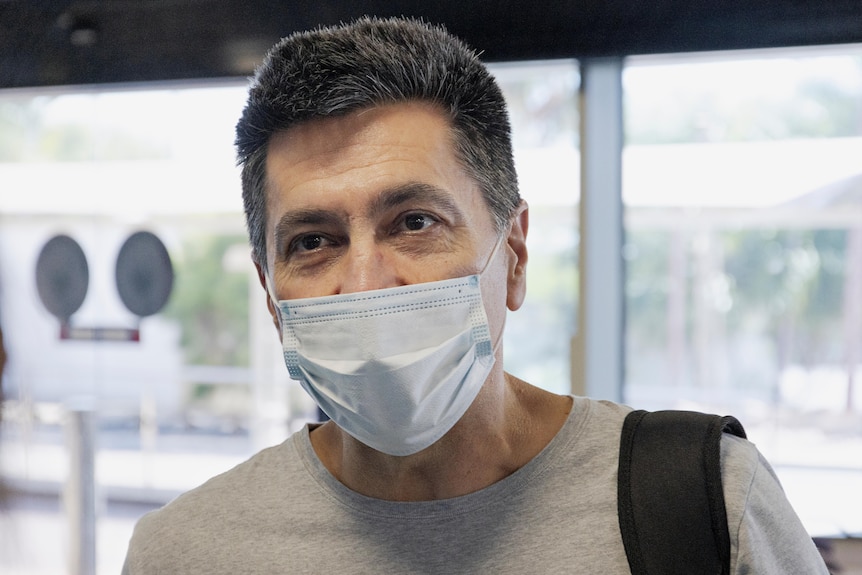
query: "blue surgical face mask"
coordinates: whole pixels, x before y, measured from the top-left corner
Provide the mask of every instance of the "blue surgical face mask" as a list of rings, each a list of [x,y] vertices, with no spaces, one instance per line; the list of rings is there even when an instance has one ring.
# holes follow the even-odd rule
[[[407,456],[429,447],[451,429],[471,405],[489,374],[495,360],[495,345],[492,341],[480,287],[481,277],[503,242],[505,235],[497,243],[482,271],[474,275],[434,282],[332,296],[279,301],[285,362],[291,377],[299,381],[320,407],[339,427],[361,442],[379,451],[396,456]]]

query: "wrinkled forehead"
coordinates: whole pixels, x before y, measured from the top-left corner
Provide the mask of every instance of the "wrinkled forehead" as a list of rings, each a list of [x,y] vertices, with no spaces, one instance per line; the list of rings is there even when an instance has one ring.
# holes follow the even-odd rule
[[[439,108],[419,101],[363,109],[349,115],[309,121],[275,134],[269,143],[266,162],[267,209],[270,223],[284,209],[336,207],[340,205],[356,208],[362,205],[360,200],[363,196],[369,201],[378,201],[376,195],[385,190],[436,190],[452,194],[459,204],[481,219],[493,218],[478,186],[458,157],[449,120]]]
[[[361,167],[374,167],[378,178],[401,176],[406,168],[431,171],[434,178],[444,180],[451,178],[467,178],[475,187],[479,186],[461,158],[457,137],[450,118],[440,106],[430,102],[410,101],[365,107],[343,115],[310,119],[274,133],[267,144],[265,162],[265,182],[268,197],[275,191],[284,191],[284,185],[295,183],[300,180],[335,179],[339,172],[362,173]]]

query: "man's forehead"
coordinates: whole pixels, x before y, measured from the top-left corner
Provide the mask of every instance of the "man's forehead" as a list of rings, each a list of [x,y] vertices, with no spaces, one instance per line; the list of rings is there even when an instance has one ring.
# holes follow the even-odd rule
[[[311,120],[274,135],[268,150],[266,175],[267,209],[270,218],[279,219],[285,211],[322,209],[354,215],[381,213],[372,203],[390,202],[393,197],[406,198],[404,194],[391,194],[392,190],[409,191],[411,199],[419,200],[425,192],[429,202],[433,200],[442,205],[439,199],[448,194],[454,203],[476,215],[479,208],[492,216],[478,184],[460,161],[452,134],[451,122],[437,106],[418,101],[363,108],[349,115]]]
[[[352,174],[361,173],[363,167],[390,166],[393,173],[406,168],[429,168],[448,175],[466,176],[459,158],[450,121],[437,106],[421,102],[405,102],[364,108],[346,115],[311,119],[273,134],[268,144],[265,157],[267,186],[276,188],[304,179],[312,180],[336,176],[339,171],[353,170]],[[378,171],[381,176],[388,172],[381,167]]]

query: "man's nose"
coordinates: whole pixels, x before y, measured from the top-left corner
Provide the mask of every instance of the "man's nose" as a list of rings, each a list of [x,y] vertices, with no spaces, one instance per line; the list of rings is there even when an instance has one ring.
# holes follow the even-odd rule
[[[339,293],[353,293],[399,286],[404,284],[390,255],[373,241],[366,242],[351,242],[342,260]]]

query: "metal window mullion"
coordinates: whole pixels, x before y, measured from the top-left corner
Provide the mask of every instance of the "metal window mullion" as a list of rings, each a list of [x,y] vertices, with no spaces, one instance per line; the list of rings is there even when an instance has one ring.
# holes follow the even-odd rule
[[[579,280],[578,329],[573,350],[572,390],[575,394],[616,401],[622,401],[624,323],[623,294],[624,272],[622,253],[623,232],[622,215],[622,57],[581,60],[580,115],[581,188],[580,209]]]

